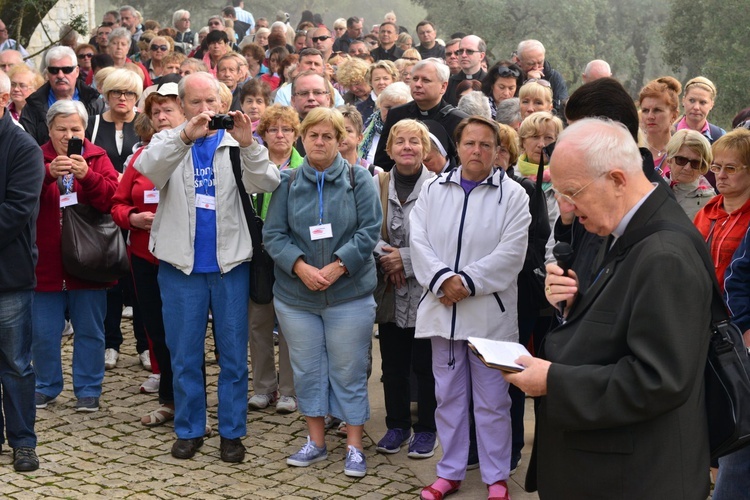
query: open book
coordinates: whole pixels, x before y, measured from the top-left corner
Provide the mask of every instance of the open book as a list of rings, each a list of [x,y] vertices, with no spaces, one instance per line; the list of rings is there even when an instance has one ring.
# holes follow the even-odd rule
[[[473,337],[468,337],[469,347],[480,359],[486,366],[508,372],[518,372],[523,371],[524,367],[515,363],[515,360],[522,355],[531,355],[523,345],[515,342],[499,341]]]

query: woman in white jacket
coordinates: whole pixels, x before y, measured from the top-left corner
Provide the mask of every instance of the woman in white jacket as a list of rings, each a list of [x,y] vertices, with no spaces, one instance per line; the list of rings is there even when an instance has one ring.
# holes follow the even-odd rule
[[[443,456],[437,465],[437,481],[421,490],[421,498],[431,500],[456,491],[465,476],[469,447],[469,403],[473,399],[482,480],[488,485],[490,499],[509,499],[506,481],[509,475],[511,446],[510,399],[501,372],[487,367],[468,350],[467,337],[472,336],[509,341],[518,341],[516,278],[524,262],[530,218],[527,196],[523,188],[499,169],[493,170],[500,140],[497,123],[479,117],[469,117],[456,128],[461,166],[425,184],[410,217],[412,262],[416,279],[426,288],[417,313],[415,338],[431,338],[437,402],[436,421],[438,436],[443,447]]]

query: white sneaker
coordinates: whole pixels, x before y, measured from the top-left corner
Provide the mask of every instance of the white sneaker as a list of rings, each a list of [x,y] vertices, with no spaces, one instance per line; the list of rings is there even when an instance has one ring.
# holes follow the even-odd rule
[[[150,358],[150,354],[149,350],[145,350],[138,355],[140,363],[145,370],[150,371],[152,370],[152,366]]]
[[[264,409],[276,402],[278,398],[278,393],[275,392],[270,394],[257,394],[253,396],[249,399],[248,404],[249,409],[253,410],[257,410]]]
[[[119,357],[119,352],[112,348],[106,348],[105,351],[105,369],[109,370],[115,368],[117,364]]]
[[[160,380],[160,374],[152,374],[140,385],[140,392],[146,394],[146,393],[150,394],[159,392]]]
[[[297,409],[297,402],[296,397],[292,396],[286,396],[282,395],[276,404],[276,413],[286,414],[295,412]]]
[[[123,309],[122,314],[122,318],[129,319],[133,319],[133,309],[131,306],[127,306]]]
[[[65,326],[62,332],[63,337],[64,336],[68,336],[73,335],[74,331],[72,325],[72,323],[68,320],[65,321]]]

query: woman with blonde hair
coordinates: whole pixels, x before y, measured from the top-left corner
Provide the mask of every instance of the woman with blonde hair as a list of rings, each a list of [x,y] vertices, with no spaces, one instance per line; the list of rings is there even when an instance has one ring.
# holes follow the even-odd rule
[[[10,103],[7,108],[16,123],[20,118],[22,111],[26,104],[26,100],[29,95],[35,92],[38,88],[44,84],[42,76],[35,70],[24,64],[18,64],[10,68],[7,73],[10,80]]]
[[[717,92],[716,88],[712,81],[704,77],[700,76],[689,80],[685,86],[682,101],[684,112],[683,116],[676,125],[676,130],[690,129],[700,132],[711,144],[727,132],[723,129],[708,122],[707,118],[709,113],[713,108]]]
[[[667,145],[666,150],[667,163],[670,171],[669,176],[670,185],[678,202],[688,216],[692,220],[698,212],[716,193],[704,175],[708,172],[713,159],[710,143],[702,134],[694,130],[683,129],[676,132],[672,137]]]
[[[677,119],[679,112],[679,96],[681,89],[681,84],[672,77],[662,77],[650,82],[642,88],[639,94],[640,122],[644,137],[645,144],[651,152],[653,157],[656,171],[664,178],[668,173],[668,167],[665,162],[666,156],[666,147],[672,135],[672,125]]]
[[[553,108],[553,93],[551,85],[547,80],[534,78],[526,81],[521,87],[518,94],[520,106],[521,118],[523,120],[532,113],[541,111],[552,112]]]

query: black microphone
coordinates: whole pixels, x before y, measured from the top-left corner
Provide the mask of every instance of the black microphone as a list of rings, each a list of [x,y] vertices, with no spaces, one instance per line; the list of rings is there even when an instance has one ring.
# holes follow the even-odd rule
[[[557,265],[563,269],[564,276],[568,276],[568,272],[572,265],[574,258],[574,251],[571,246],[571,245],[566,242],[560,242],[555,245],[553,249],[553,256],[555,257]],[[561,301],[558,305],[559,309],[564,312],[566,303],[565,301]]]

